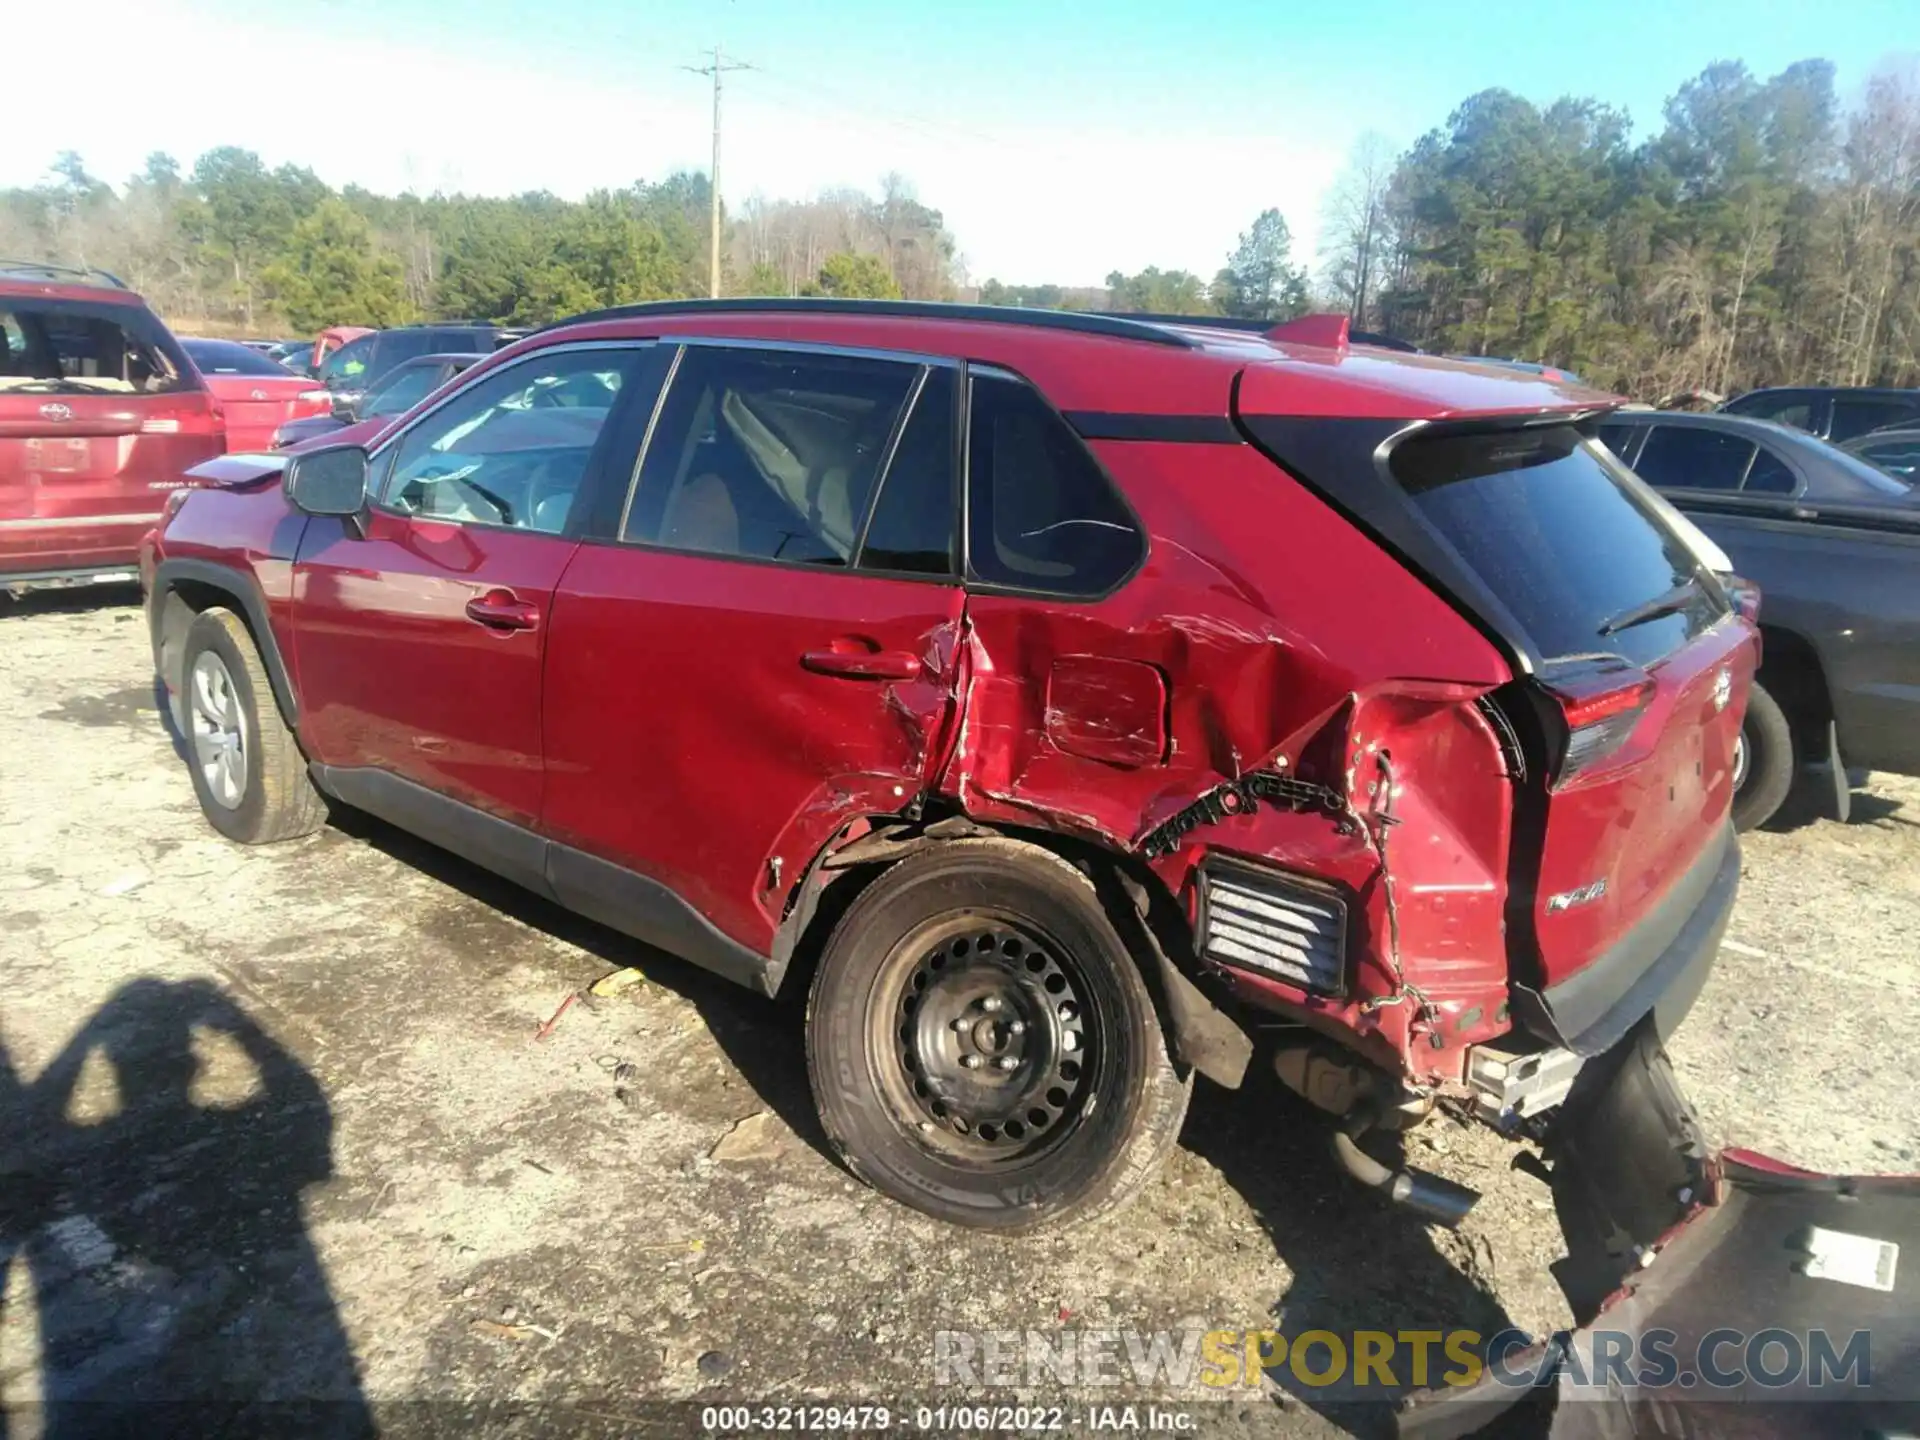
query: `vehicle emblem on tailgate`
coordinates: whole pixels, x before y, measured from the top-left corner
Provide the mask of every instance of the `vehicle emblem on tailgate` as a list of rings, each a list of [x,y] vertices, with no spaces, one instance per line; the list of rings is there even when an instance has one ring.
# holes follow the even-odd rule
[[[65,421],[71,419],[73,412],[68,405],[58,402],[50,402],[40,406],[39,413],[44,419],[55,421]]]
[[[1730,670],[1723,666],[1714,677],[1712,696],[1715,713],[1723,711],[1730,701],[1732,693],[1732,683]]]
[[[1607,881],[1603,878],[1586,886],[1549,896],[1545,907],[1549,914],[1558,913],[1600,899],[1607,892]]]
[[[255,389],[251,392],[250,399],[254,401],[263,401],[268,399],[268,393],[262,389]]]

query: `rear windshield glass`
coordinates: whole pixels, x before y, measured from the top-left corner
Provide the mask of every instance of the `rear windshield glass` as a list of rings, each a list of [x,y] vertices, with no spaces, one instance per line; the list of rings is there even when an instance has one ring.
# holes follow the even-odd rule
[[[1570,426],[1521,431],[1417,437],[1394,449],[1392,472],[1420,514],[1458,553],[1516,618],[1546,660],[1610,653],[1644,666],[1659,660],[1718,619],[1725,608],[1698,573],[1697,563],[1681,540],[1629,495]],[[1670,596],[1674,611],[1626,624],[1637,608]]]
[[[0,393],[55,394],[151,394],[196,387],[178,362],[158,322],[138,307],[80,302],[0,299]]]
[[[245,375],[286,379],[291,373],[288,369],[262,352],[236,342],[216,340],[184,339],[180,343],[203,375]]]

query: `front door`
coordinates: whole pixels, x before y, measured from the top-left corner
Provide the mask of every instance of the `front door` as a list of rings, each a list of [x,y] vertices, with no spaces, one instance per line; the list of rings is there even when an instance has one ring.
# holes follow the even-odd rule
[[[603,458],[608,419],[645,348],[592,346],[543,350],[492,372],[420,417],[374,457],[375,495],[363,522],[310,521],[295,570],[295,662],[306,707],[300,730],[311,757],[330,768],[396,778],[529,829],[537,822],[542,796],[540,685],[555,588],[577,546],[574,502]]]
[[[642,876],[748,951],[767,955],[786,900],[810,859],[850,816],[908,810],[927,784],[948,734],[963,595],[954,577],[953,371],[943,366],[817,351],[693,343],[681,350],[632,493],[601,539],[583,543],[554,596],[543,709],[548,782],[542,828],[561,846]],[[606,917],[639,933],[671,932],[606,911]],[[556,851],[556,890],[567,856]]]

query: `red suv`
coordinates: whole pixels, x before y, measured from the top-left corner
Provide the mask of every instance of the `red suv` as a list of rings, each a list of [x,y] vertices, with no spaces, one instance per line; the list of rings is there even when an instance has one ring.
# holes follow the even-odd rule
[[[142,299],[105,272],[0,260],[0,589],[134,574],[139,537],[159,518],[166,492],[180,487],[182,471],[227,449],[222,412],[203,379]]]
[[[1429,1215],[1456,1220],[1472,1194],[1379,1164],[1353,1141],[1453,1098],[1510,1127],[1552,1110],[1584,1061],[1675,1024],[1703,980],[1737,889],[1732,760],[1756,655],[1756,631],[1651,495],[1591,437],[1610,397],[1529,374],[1349,345],[1345,322],[1317,316],[1264,333],[1126,318],[916,304],[740,301],[637,306],[569,320],[492,356],[365,443],[206,466],[143,557],[153,641],[205,815],[227,837],[254,844],[314,831],[331,799],[374,813],[576,910],[767,994],[810,983],[806,1043],[824,1126],[857,1174],[913,1206],[962,1223],[1011,1227],[1100,1209],[1139,1186],[1178,1134],[1193,1070],[1238,1085],[1257,1029],[1276,1035],[1279,1074],[1346,1124],[1334,1143],[1348,1171]]]

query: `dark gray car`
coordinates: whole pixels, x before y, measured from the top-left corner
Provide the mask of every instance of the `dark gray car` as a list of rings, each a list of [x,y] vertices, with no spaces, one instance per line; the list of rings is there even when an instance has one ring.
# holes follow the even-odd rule
[[[1600,438],[1725,550],[1737,575],[1758,584],[1764,651],[1736,762],[1735,819],[1744,829],[1762,823],[1780,807],[1804,761],[1826,761],[1839,814],[1848,813],[1847,766],[1920,775],[1920,492],[1863,460],[1787,426],[1730,415],[1626,411],[1610,415],[1599,427]]]
[[[1911,485],[1920,485],[1920,426],[1871,432],[1846,443],[1844,447],[1847,452],[1871,463],[1895,478]]]
[[[1904,424],[1920,424],[1920,388],[1806,386],[1769,388],[1750,391],[1723,404],[1719,413],[1778,421],[1839,444],[1873,430]]]
[[[426,354],[400,363],[360,399],[336,402],[333,414],[285,422],[274,432],[272,448],[282,449],[346,427],[360,420],[401,415],[485,356],[471,353]]]

